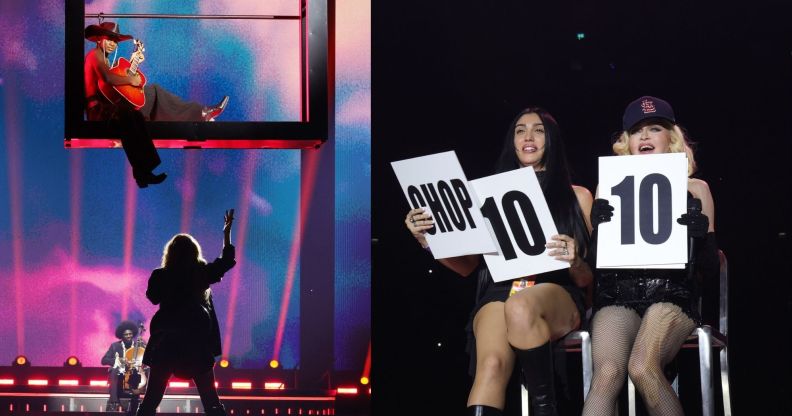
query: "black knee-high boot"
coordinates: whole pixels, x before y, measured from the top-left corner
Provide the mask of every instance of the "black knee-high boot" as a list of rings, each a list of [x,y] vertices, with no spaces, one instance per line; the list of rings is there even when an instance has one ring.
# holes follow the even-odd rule
[[[547,342],[541,346],[525,350],[513,348],[520,364],[527,389],[531,399],[532,405],[532,415],[543,416],[557,416],[554,380],[554,376],[553,357],[551,343]]]
[[[490,406],[482,405],[475,405],[467,407],[467,416],[501,416],[503,415],[502,411],[496,408]]]

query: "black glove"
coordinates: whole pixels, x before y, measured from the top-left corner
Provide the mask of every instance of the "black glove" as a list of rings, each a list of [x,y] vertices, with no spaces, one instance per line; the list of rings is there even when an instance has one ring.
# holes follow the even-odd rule
[[[613,215],[614,207],[609,204],[608,200],[604,199],[598,198],[593,201],[590,216],[590,221],[594,229],[596,229],[600,223],[606,222],[610,221]]]
[[[709,220],[707,216],[702,213],[700,209],[689,208],[687,213],[683,214],[677,221],[679,224],[687,226],[688,230],[688,237],[698,238],[702,238],[706,236],[709,228]]]

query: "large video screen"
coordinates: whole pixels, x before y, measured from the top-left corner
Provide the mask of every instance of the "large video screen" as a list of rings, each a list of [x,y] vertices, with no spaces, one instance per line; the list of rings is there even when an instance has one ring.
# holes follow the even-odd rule
[[[122,149],[64,148],[62,142],[69,97],[65,97],[64,33],[69,36],[64,17],[64,2],[4,2],[0,8],[0,29],[16,35],[7,48],[0,48],[0,318],[0,366],[9,365],[19,353],[27,356],[33,366],[61,366],[69,355],[76,355],[85,366],[95,367],[115,337],[114,328],[123,318],[143,322],[147,330],[156,307],[145,298],[146,282],[153,268],[160,267],[163,246],[175,233],[188,232],[198,240],[208,261],[219,255],[222,242],[222,219],[224,209],[237,209],[232,239],[237,248],[237,264],[213,290],[223,341],[223,353],[235,368],[269,368],[269,362],[276,354],[283,369],[300,369],[300,349],[326,347],[302,344],[299,327],[313,316],[301,314],[301,255],[298,242],[302,228],[298,214],[302,208],[300,189],[306,167],[300,157],[307,152],[325,152],[327,145],[317,150],[263,149],[160,149],[161,171],[169,174],[164,183],[138,190]],[[335,106],[332,115],[334,122],[334,208],[315,200],[318,208],[335,210],[335,246],[327,248],[327,256],[334,256],[334,370],[359,372],[364,368],[370,343],[370,61],[369,1],[352,0],[337,5]],[[197,7],[250,7],[232,13],[286,13],[290,10],[262,10],[259,1],[189,1]],[[86,42],[83,27],[99,20],[80,16],[77,26],[77,66],[80,79]],[[180,6],[189,2],[134,2],[128,4]],[[203,125],[246,123],[219,119]],[[145,9],[145,13],[174,11],[170,9]],[[121,32],[138,20],[121,23]],[[78,109],[77,118],[84,122],[84,109]],[[68,0],[85,6],[99,4]],[[227,116],[234,115],[231,100]]]

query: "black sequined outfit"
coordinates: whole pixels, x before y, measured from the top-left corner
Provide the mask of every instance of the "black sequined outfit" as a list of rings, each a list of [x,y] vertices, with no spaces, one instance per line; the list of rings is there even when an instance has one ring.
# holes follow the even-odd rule
[[[665,302],[674,304],[680,307],[685,314],[698,324],[702,323],[698,305],[699,295],[697,279],[690,269],[692,266],[689,262],[684,269],[597,269],[593,267],[595,284],[594,305],[594,312],[604,307],[614,305],[624,306],[634,310],[642,317],[651,304]],[[705,249],[714,253],[718,252],[712,235],[712,247],[701,244],[698,251]],[[687,198],[693,198],[692,194],[688,191]]]
[[[604,307],[614,305],[624,306],[634,310],[642,317],[651,304],[665,302],[675,304],[681,308],[683,312],[696,322],[700,322],[697,303],[698,299],[695,281],[688,277],[688,268],[684,269],[600,269],[595,272],[595,293],[594,306],[595,312]]]

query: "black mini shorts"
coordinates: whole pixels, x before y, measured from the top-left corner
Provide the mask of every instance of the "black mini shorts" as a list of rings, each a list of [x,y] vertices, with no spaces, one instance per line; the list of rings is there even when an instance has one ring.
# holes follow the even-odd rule
[[[651,305],[657,303],[671,303],[680,307],[684,313],[696,322],[701,323],[697,305],[698,299],[694,285],[686,279],[685,272],[661,270],[620,270],[602,272],[597,277],[594,303],[595,311],[606,306],[616,305],[627,307],[634,310],[642,317]]]

